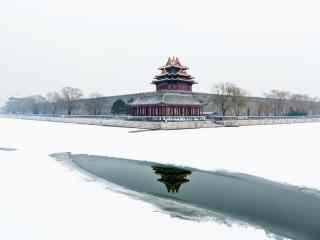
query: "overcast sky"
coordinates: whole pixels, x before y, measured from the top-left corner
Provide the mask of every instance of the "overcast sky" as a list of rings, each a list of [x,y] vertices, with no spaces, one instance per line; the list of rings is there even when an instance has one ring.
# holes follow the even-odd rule
[[[1,0],[0,7],[0,105],[10,96],[22,96],[34,94],[43,94],[68,86],[81,88],[87,94],[97,91],[104,95],[113,95],[146,91],[153,91],[154,87],[150,83],[159,66],[164,64],[168,56],[179,56],[182,63],[190,67],[189,71],[199,83],[193,90],[203,92],[210,92],[214,83],[225,81],[233,82],[249,90],[252,95],[261,95],[270,89],[279,88],[320,97],[320,18],[318,1],[272,0],[265,1],[253,0],[194,1],[162,0],[158,1],[144,0],[16,0]]]

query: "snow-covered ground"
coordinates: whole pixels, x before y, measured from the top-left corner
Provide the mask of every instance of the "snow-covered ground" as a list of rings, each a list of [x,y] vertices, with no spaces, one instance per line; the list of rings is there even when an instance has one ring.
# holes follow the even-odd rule
[[[232,227],[212,221],[198,222],[181,220],[159,212],[152,205],[110,190],[101,182],[89,182],[75,170],[68,169],[47,155],[54,153],[66,152],[90,154],[176,164],[210,170],[225,170],[250,174],[286,183],[320,189],[320,179],[318,159],[319,153],[317,138],[320,134],[320,123],[229,128],[199,129],[171,131],[136,131],[131,129],[21,120],[7,119],[0,119],[0,239],[28,239],[32,240],[63,239],[137,239],[156,239],[171,238],[196,239],[200,238],[231,239],[270,239],[262,229],[234,224]],[[8,151],[4,149],[17,149],[17,151]]]

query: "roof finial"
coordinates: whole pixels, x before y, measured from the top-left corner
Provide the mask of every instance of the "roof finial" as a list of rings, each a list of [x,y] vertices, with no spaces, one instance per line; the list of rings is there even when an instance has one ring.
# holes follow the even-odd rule
[[[171,61],[171,57],[169,57],[167,61],[166,66],[169,66],[170,65],[172,60]]]
[[[181,64],[178,57],[177,56],[175,61],[176,65],[181,66]]]
[[[174,56],[171,57],[170,65],[172,65],[174,62]]]
[[[179,62],[178,57],[175,56],[173,59],[172,65],[179,65]]]

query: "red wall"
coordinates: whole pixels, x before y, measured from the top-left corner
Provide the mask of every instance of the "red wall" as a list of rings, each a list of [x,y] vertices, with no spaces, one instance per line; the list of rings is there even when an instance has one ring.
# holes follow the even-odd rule
[[[161,83],[157,85],[157,91],[170,90],[187,91],[192,91],[192,85],[187,83]]]

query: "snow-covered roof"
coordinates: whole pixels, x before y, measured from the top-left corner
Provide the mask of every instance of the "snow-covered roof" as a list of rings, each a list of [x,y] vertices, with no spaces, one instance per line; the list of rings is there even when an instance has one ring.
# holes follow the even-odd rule
[[[130,104],[131,106],[144,105],[156,105],[160,104],[171,105],[188,105],[199,106],[203,104],[198,100],[194,98],[192,94],[181,93],[175,92],[164,92],[162,93],[158,93],[154,95],[150,96],[143,96],[139,98],[138,98],[131,103]]]
[[[172,67],[174,67],[180,69],[186,70],[189,68],[185,66],[183,66],[180,62],[180,61],[178,57],[169,57],[167,61],[166,65],[159,68],[161,70],[166,69]]]

